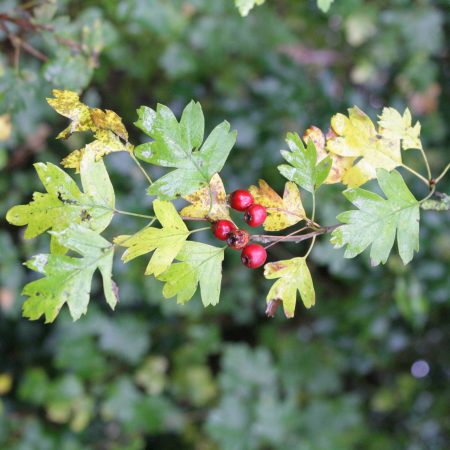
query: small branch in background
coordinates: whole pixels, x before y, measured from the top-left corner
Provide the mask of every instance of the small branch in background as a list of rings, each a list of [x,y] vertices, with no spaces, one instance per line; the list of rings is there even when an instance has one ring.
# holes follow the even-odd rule
[[[28,42],[10,31],[6,24],[7,23],[12,23],[24,31],[35,32],[37,33],[46,31],[54,34],[54,36],[57,42],[70,48],[74,52],[81,53],[83,50],[83,45],[77,42],[59,35],[55,32],[54,28],[48,25],[38,24],[34,23],[29,17],[15,17],[1,12],[0,17],[0,27],[5,33],[13,46],[15,50],[15,54],[14,59],[16,68],[18,68],[18,61],[20,54],[20,50],[22,47],[25,51],[43,62],[47,62],[49,59],[45,54],[35,48]],[[96,55],[94,55],[94,59],[96,59]]]
[[[45,147],[47,139],[51,131],[50,127],[46,124],[40,124],[33,133],[29,135],[23,144],[15,149],[14,154],[13,152],[6,166],[6,169],[15,169],[27,165],[30,158],[36,153],[42,151]]]

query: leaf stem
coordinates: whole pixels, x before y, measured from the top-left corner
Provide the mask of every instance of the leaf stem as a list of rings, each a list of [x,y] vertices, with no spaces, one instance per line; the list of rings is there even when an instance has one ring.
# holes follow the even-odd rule
[[[210,230],[212,228],[210,227],[202,227],[204,228],[195,229],[190,231],[189,234],[191,234],[202,231]]]
[[[315,191],[313,191],[312,194],[312,208],[311,221],[313,221],[314,223],[316,206],[315,195]],[[314,235],[311,242],[309,247],[304,257],[306,259],[309,255],[312,250],[313,246],[314,246],[317,235]]]
[[[132,151],[129,153],[132,159],[146,178],[150,185],[153,183],[150,177],[134,154],[134,152]]]
[[[148,219],[155,219],[155,216],[146,215],[142,214],[125,211],[116,209],[111,209],[116,213],[131,216],[143,218]]]
[[[421,204],[428,200],[431,196],[432,197],[435,192],[437,186],[433,185],[428,195],[421,200],[420,199],[419,204]]]
[[[450,162],[444,169],[438,177],[434,180],[434,184],[437,184],[446,174],[450,168]]]
[[[421,146],[420,151],[423,157],[425,164],[427,172],[428,178],[428,180],[431,180],[432,178],[430,166],[426,155],[425,152]]]
[[[403,168],[411,173],[422,181],[428,186],[430,186],[430,180],[428,180],[423,176],[410,167],[404,164],[402,164],[401,167],[403,167]]]

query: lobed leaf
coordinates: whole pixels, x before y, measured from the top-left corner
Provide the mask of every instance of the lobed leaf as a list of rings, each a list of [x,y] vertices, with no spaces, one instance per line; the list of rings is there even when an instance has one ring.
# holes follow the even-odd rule
[[[328,12],[334,0],[317,0],[317,5],[320,10],[325,13]]]
[[[417,121],[413,128],[409,109],[405,110],[403,116],[393,108],[384,108],[378,124],[378,130],[367,115],[357,107],[349,108],[348,117],[342,114],[336,114],[331,121],[331,133],[325,147],[330,153],[347,159],[350,163],[345,168],[341,181],[349,187],[357,187],[372,179],[376,178],[377,169],[383,169],[391,171],[402,164],[401,149],[416,148],[421,148],[420,136],[420,125]]]
[[[311,275],[306,263],[306,259],[302,257],[288,259],[266,264],[264,268],[264,275],[266,279],[278,279],[272,286],[267,296],[267,303],[274,300],[282,301],[285,314],[288,319],[294,316],[297,293],[298,291],[306,308],[309,308],[315,304],[315,293]]]
[[[204,117],[200,104],[191,101],[184,110],[179,124],[171,109],[163,105],[158,105],[156,111],[144,106],[138,110],[138,119],[135,125],[154,140],[136,147],[136,156],[144,161],[152,164],[175,169],[154,182],[147,191],[151,195],[156,195],[161,199],[171,199],[179,196],[188,195],[208,185],[214,174],[220,172],[236,140],[236,132],[230,132],[230,125],[226,121],[215,127],[202,146],[204,130]]]
[[[259,187],[255,186],[250,186],[249,190],[254,197],[255,203],[263,205],[266,209],[268,215],[263,225],[265,230],[270,231],[278,231],[289,227],[305,219],[306,215],[303,206],[299,190],[296,184],[292,182],[287,182],[285,188],[282,199],[264,180],[259,180]]]
[[[353,157],[345,157],[329,152],[326,148],[326,138],[322,130],[315,126],[310,126],[305,132],[303,136],[303,140],[306,144],[311,140],[314,144],[317,152],[317,161],[319,162],[327,158],[331,159],[331,167],[327,176],[324,182],[326,184],[331,184],[341,182],[344,174],[352,165],[355,158]],[[331,130],[326,134],[328,139],[333,136],[333,132]]]
[[[219,174],[215,174],[211,179],[209,185],[193,193],[183,197],[187,201],[191,203],[191,205],[187,206],[181,210],[180,215],[191,218],[206,218],[213,221],[224,219],[231,220],[228,207],[226,194],[222,179],[220,178]]]
[[[389,139],[396,139],[402,141],[402,150],[415,149],[422,149],[422,144],[420,138],[421,126],[418,121],[413,127],[411,113],[407,107],[402,115],[392,107],[384,107],[378,122],[380,128],[379,131],[382,136]]]
[[[200,287],[201,297],[204,306],[215,305],[219,302],[222,273],[222,262],[224,258],[224,248],[219,248],[201,243],[189,241],[185,243],[182,249],[176,258],[181,262],[172,264],[166,271],[157,277],[160,280],[165,282],[163,290],[163,294],[166,299],[177,295],[177,303],[184,303],[191,299],[195,292],[199,283]]]
[[[83,158],[81,176],[84,193],[80,191],[74,180],[63,170],[51,163],[36,163],[34,167],[47,192],[43,193],[35,192],[32,200],[29,204],[13,206],[7,213],[6,218],[9,223],[19,226],[26,225],[25,238],[33,238],[50,229],[54,231],[62,231],[75,223],[98,232],[103,231],[112,220],[115,201],[114,191],[103,161],[95,161],[95,157],[92,152],[87,152]],[[64,252],[52,236],[52,249],[59,253]]]
[[[56,137],[59,139],[67,139],[72,134],[76,132],[90,131],[94,133],[96,140],[81,150],[74,151],[62,160],[62,165],[66,168],[72,168],[79,172],[82,157],[88,147],[92,151],[96,154],[96,161],[109,153],[121,151],[132,151],[132,147],[128,142],[128,133],[119,116],[114,112],[110,110],[103,110],[96,108],[91,108],[80,101],[78,94],[74,92],[66,90],[53,90],[54,98],[47,98],[48,103],[55,111],[71,120],[71,124]]]
[[[180,251],[189,235],[189,231],[181,218],[172,203],[160,200],[154,200],[153,205],[156,217],[161,224],[163,228],[146,227],[135,234],[131,236],[120,235],[114,239],[114,243],[127,248],[122,257],[123,262],[127,262],[137,257],[148,253],[154,251],[145,272],[145,276],[153,274],[157,276],[164,272],[170,266],[177,255]]]
[[[281,153],[283,157],[290,165],[285,164],[278,166],[280,173],[287,179],[296,183],[311,193],[315,191],[326,179],[331,168],[331,161],[328,157],[317,162],[317,153],[313,140],[308,141],[306,147],[297,133],[288,133],[285,139],[291,151],[282,150]]]
[[[235,0],[235,4],[238,9],[240,13],[243,17],[247,16],[251,9],[252,10],[255,6],[259,5],[262,5],[265,1],[266,0]]]
[[[118,299],[118,291],[112,279],[112,269],[114,249],[113,245],[94,231],[82,227],[78,225],[74,225],[60,232],[51,232],[62,246],[80,254],[81,258],[61,255],[41,254],[35,256],[25,264],[32,270],[42,273],[44,277],[27,284],[24,288],[22,294],[28,297],[23,306],[23,316],[33,320],[39,319],[44,314],[46,323],[54,321],[63,305],[67,303],[71,316],[75,321],[87,312],[93,274],[98,269],[101,273],[103,280],[103,287],[106,300],[110,307],[114,309]]]
[[[386,196],[386,199],[374,193],[359,188],[346,190],[343,195],[359,209],[344,212],[337,217],[344,224],[332,232],[332,242],[337,248],[346,245],[345,257],[352,258],[364,251],[367,247],[371,246],[370,256],[373,265],[386,262],[393,246],[396,236],[400,257],[405,265],[413,258],[414,251],[419,251],[419,224],[420,216],[419,203],[409,190],[400,174],[396,170],[390,173],[383,169],[378,169],[377,176],[380,187]]]

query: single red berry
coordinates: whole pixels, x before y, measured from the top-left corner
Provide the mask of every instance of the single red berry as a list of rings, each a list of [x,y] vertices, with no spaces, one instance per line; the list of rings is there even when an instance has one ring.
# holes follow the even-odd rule
[[[227,220],[218,220],[212,224],[212,230],[215,237],[220,240],[225,241],[227,238],[229,233],[237,228],[231,221]]]
[[[258,244],[248,244],[242,251],[241,256],[241,260],[244,265],[251,269],[257,268],[263,265],[266,261],[267,255],[265,248]]]
[[[249,234],[247,231],[240,229],[236,229],[231,231],[228,235],[227,240],[227,245],[232,248],[235,249],[241,249],[245,247],[248,243],[249,241]]]
[[[245,211],[249,206],[253,204],[254,199],[251,193],[247,190],[239,189],[230,194],[229,201],[230,207],[238,211]]]
[[[263,224],[267,216],[266,208],[264,206],[257,204],[253,204],[247,208],[244,217],[244,219],[249,226],[255,227],[259,226]]]

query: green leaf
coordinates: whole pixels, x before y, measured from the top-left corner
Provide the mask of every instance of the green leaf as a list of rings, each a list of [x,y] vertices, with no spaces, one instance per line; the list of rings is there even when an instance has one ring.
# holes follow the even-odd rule
[[[154,140],[139,146],[135,148],[136,156],[144,161],[152,164],[175,169],[159,179],[151,185],[148,191],[149,195],[156,195],[161,199],[171,199],[181,195],[188,195],[208,185],[213,175],[221,170],[236,140],[236,132],[230,132],[230,125],[226,121],[215,127],[202,146],[204,131],[204,118],[200,104],[191,101],[184,110],[180,123],[169,108],[163,105],[158,105],[156,111],[144,106],[138,110],[139,120],[134,124]]]
[[[328,156],[317,164],[317,154],[315,146],[312,140],[309,140],[306,147],[297,133],[288,133],[285,139],[291,151],[281,150],[282,157],[290,164],[285,164],[278,166],[280,173],[289,180],[294,182],[308,191],[312,193],[324,182],[328,175],[331,168],[331,160]]]
[[[412,260],[414,252],[419,250],[419,222],[420,218],[419,203],[409,190],[400,174],[395,170],[390,173],[383,169],[377,169],[377,176],[380,187],[386,196],[386,199],[374,193],[358,188],[344,191],[345,197],[359,209],[344,212],[336,218],[345,224],[333,231],[332,242],[337,248],[346,245],[345,257],[352,258],[364,251],[367,247],[371,246],[370,256],[373,265],[386,262],[393,246],[396,235],[400,257],[405,265]]]
[[[122,257],[123,262],[127,262],[141,255],[154,251],[154,253],[146,269],[145,274],[158,276],[167,269],[180,251],[190,233],[185,224],[179,215],[172,203],[156,199],[153,203],[153,207],[156,217],[161,224],[163,228],[146,227],[135,234],[131,236],[119,236],[113,240],[119,245],[127,248]]]
[[[247,16],[251,9],[252,9],[257,5],[261,5],[266,1],[264,0],[235,0],[235,4],[239,11],[242,16]]]
[[[103,287],[106,300],[113,310],[117,302],[117,288],[111,278],[114,250],[113,245],[94,231],[82,227],[78,225],[74,225],[60,232],[51,232],[61,245],[81,255],[81,258],[58,255],[40,254],[35,256],[24,265],[46,276],[27,284],[24,288],[22,294],[29,297],[23,304],[23,316],[35,321],[44,314],[46,323],[53,322],[63,305],[67,303],[72,318],[76,320],[86,313],[89,301],[92,277],[95,271],[99,269],[103,279]]]
[[[333,0],[317,0],[317,4],[319,9],[325,13],[329,11],[331,4],[335,1]]]
[[[294,316],[297,292],[298,289],[305,307],[309,308],[315,304],[315,293],[311,275],[306,263],[306,259],[302,257],[288,259],[266,264],[264,270],[264,276],[268,279],[279,278],[272,286],[267,296],[267,303],[274,300],[282,300],[283,306],[286,317],[291,318]]]
[[[61,231],[73,224],[79,224],[98,232],[103,231],[112,220],[115,201],[114,191],[102,159],[96,162],[93,153],[86,152],[83,158],[81,176],[82,183],[85,193],[81,192],[73,179],[65,172],[54,164],[48,163],[38,163],[34,165],[40,179],[48,193],[34,192],[32,201],[26,205],[18,205],[11,208],[8,212],[6,217],[9,223],[19,226],[27,225],[24,238],[33,238],[50,229],[54,231]]]
[[[157,278],[166,283],[163,289],[163,294],[166,299],[177,295],[177,303],[184,303],[191,299],[195,292],[199,283],[200,287],[201,297],[204,306],[215,305],[219,302],[222,273],[222,262],[224,258],[224,249],[197,242],[186,242],[177,257],[180,262],[174,264],[165,272]]]

